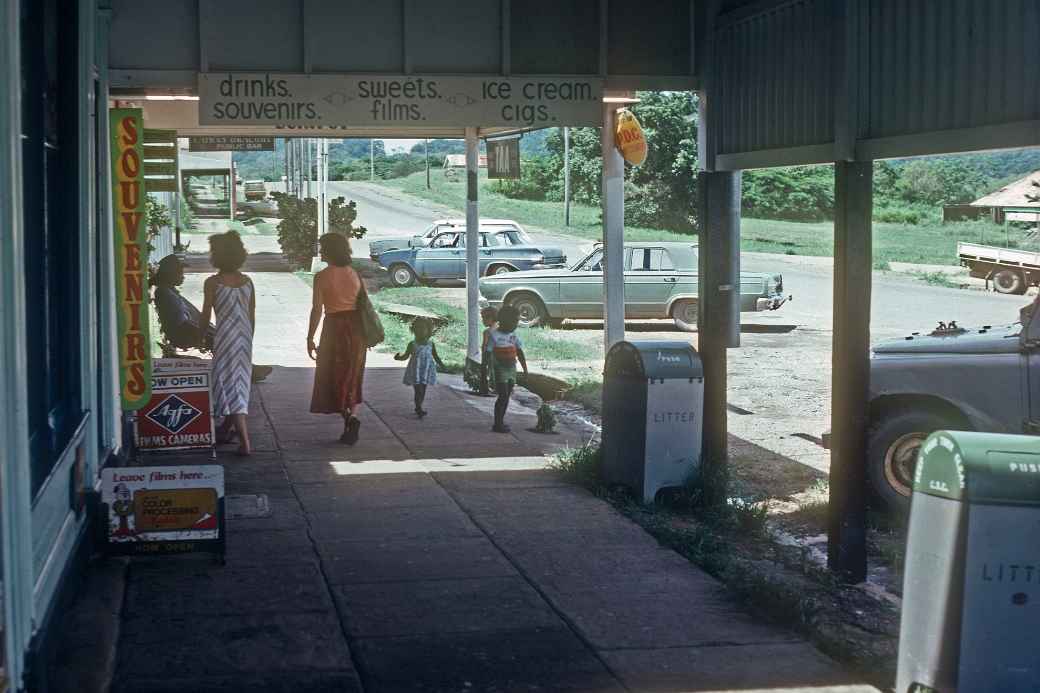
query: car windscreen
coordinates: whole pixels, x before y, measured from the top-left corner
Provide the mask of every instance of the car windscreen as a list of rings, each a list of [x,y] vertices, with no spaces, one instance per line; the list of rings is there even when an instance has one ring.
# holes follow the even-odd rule
[[[591,253],[578,263],[572,267],[572,271],[602,271],[602,264],[601,262],[603,253],[602,249],[598,248]]]
[[[515,229],[512,229],[486,234],[488,241],[485,245],[504,247],[530,244],[530,238],[525,238],[527,234]]]

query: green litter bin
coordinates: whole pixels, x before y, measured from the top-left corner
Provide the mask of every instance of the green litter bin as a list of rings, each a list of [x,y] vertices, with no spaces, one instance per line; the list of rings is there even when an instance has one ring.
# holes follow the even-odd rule
[[[922,446],[916,467],[907,544],[897,680],[898,693],[921,690],[976,692],[1040,692],[1040,485],[1040,437],[940,431],[930,436]]]

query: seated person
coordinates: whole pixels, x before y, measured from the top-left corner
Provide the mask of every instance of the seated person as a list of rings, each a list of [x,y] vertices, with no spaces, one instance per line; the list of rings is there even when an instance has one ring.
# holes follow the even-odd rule
[[[210,323],[205,330],[201,329],[201,313],[193,304],[182,296],[177,288],[184,282],[184,265],[177,256],[172,254],[163,258],[159,263],[154,282],[155,286],[154,299],[161,330],[166,339],[166,343],[171,349],[185,349],[196,348],[202,351],[208,351],[211,347],[216,327]]]
[[[161,259],[153,281],[155,288],[153,300],[155,304],[161,331],[165,337],[164,348],[164,356],[175,356],[175,350],[197,349],[204,352],[211,351],[216,327],[211,323],[202,328],[200,311],[189,301],[182,296],[177,288],[184,282],[184,265],[177,256],[171,254]],[[253,365],[253,382],[260,382],[272,371],[272,367]]]

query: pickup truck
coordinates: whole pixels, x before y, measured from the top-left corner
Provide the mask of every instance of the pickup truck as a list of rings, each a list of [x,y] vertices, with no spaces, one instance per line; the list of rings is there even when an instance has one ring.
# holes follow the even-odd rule
[[[970,276],[993,281],[994,289],[999,293],[1021,295],[1025,293],[1029,286],[1040,284],[1040,252],[1007,248],[964,242],[958,242],[957,248],[960,264],[968,268]]]
[[[267,195],[267,193],[264,181],[260,180],[251,180],[245,182],[243,189],[245,198],[248,201],[254,201],[263,200]]]
[[[904,338],[880,343],[872,349],[870,385],[871,426],[868,447],[868,475],[873,491],[890,510],[907,508],[920,444],[932,432],[943,429],[1038,435],[1036,448],[1040,449],[1040,295],[1032,303],[1021,309],[1019,322],[1001,327],[961,328],[954,323],[942,324],[930,334],[915,333]]]

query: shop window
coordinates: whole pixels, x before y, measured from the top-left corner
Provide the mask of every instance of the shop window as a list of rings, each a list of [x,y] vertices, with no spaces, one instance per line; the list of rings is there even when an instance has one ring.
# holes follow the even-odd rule
[[[77,33],[75,3],[58,0],[21,0],[23,192],[25,248],[26,317],[25,334],[28,364],[28,387],[27,398],[32,463],[31,485],[34,496],[70,441],[82,418],[80,376],[80,238],[78,214],[77,137]]]

